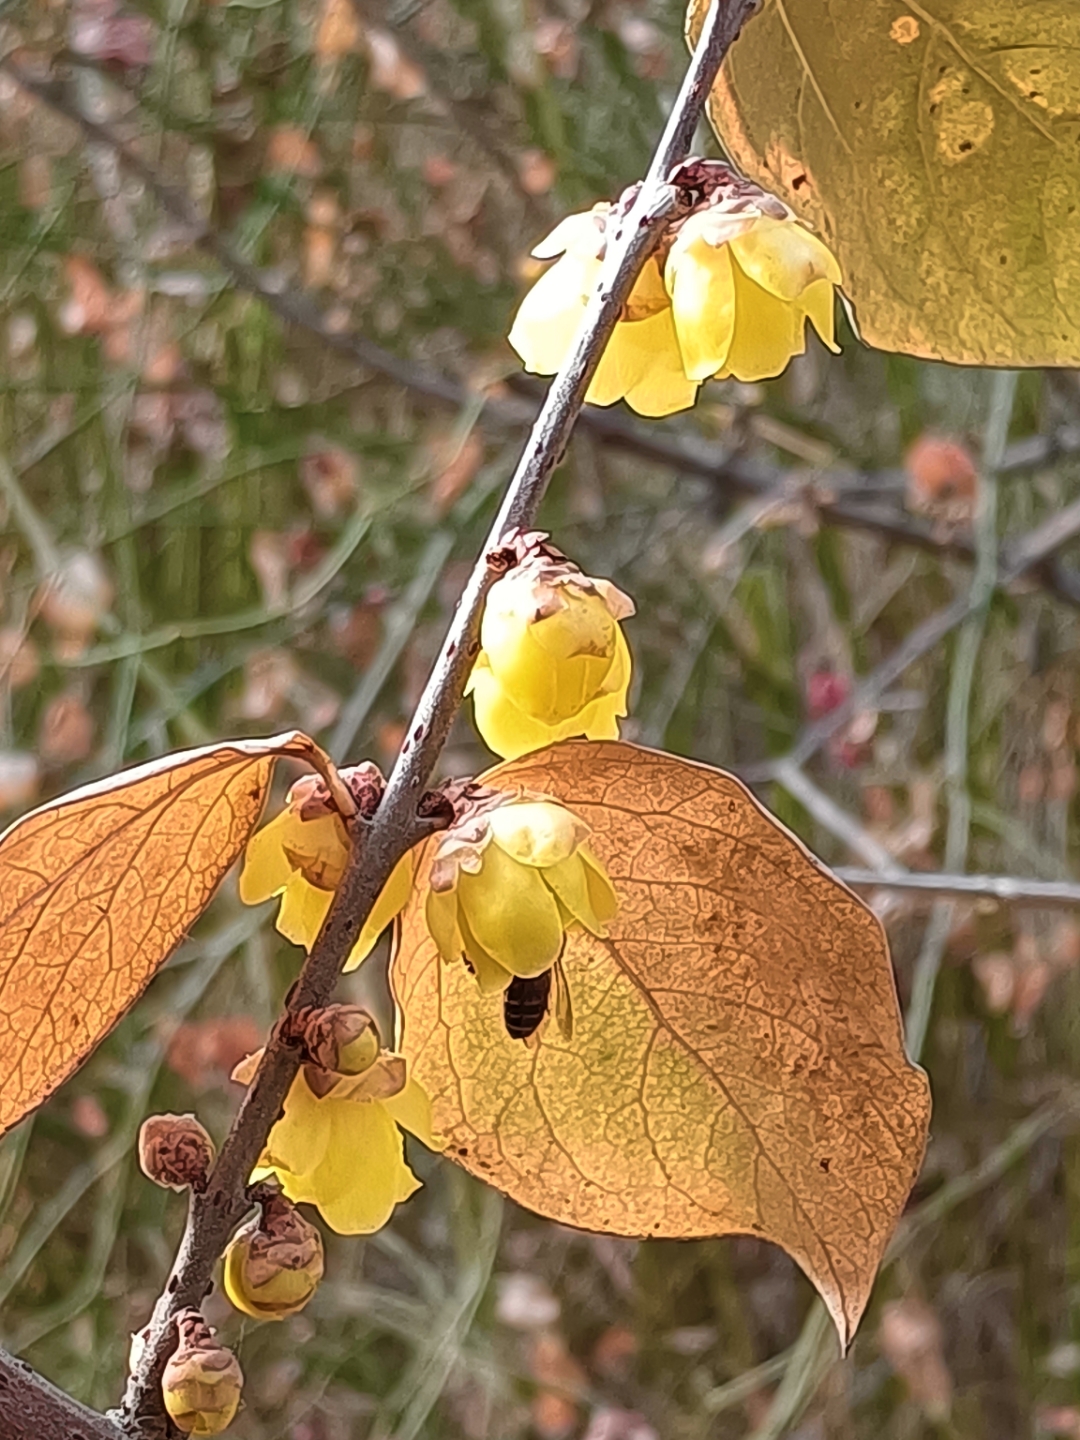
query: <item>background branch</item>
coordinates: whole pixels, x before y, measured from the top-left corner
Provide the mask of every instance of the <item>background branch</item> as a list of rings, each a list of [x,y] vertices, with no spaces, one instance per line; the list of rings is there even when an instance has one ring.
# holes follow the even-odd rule
[[[321,344],[419,397],[461,410],[476,401],[475,393],[454,377],[394,354],[354,330],[332,323],[307,291],[251,264],[199,211],[186,191],[167,181],[110,126],[86,114],[69,84],[34,76],[9,56],[0,58],[0,68],[25,90],[78,127],[85,137],[108,147],[125,169],[144,184],[165,213],[185,229],[194,245],[211,257],[236,286],[262,301],[281,321],[316,338]],[[593,406],[581,412],[578,423],[610,447],[712,482],[723,495],[768,497],[785,481],[783,471],[739,453],[740,442],[707,441],[660,424],[642,425],[618,410]],[[902,471],[867,472],[813,468],[814,508],[825,524],[872,534],[924,551],[975,563],[975,549],[972,537],[961,529],[945,530],[874,498],[884,493],[902,496],[906,482]],[[1080,531],[1074,514],[1056,518],[1067,532],[1042,553],[1003,549],[1002,568],[1023,575],[1071,607],[1080,609],[1080,573],[1055,561],[1052,554]],[[538,387],[530,377],[515,374],[509,378],[509,394],[485,396],[478,419],[485,426],[516,430],[535,424],[539,410]],[[1007,448],[999,474],[1016,473],[1080,451],[1080,426],[1066,422],[1050,435],[1025,437]],[[368,0],[352,0],[370,24]],[[395,32],[402,44],[406,32]]]
[[[850,866],[833,866],[833,873],[847,884],[858,889],[892,890],[931,897],[950,896],[961,898],[990,898],[1002,903],[1038,906],[1080,906],[1080,882],[1039,880],[1020,876],[931,872],[882,873]]]
[[[906,671],[985,604],[982,586],[974,586],[923,621],[858,685],[847,700],[805,728],[782,762],[802,767],[859,711],[876,708],[884,695]],[[1030,568],[1040,566],[1059,548],[1080,534],[1080,502],[1075,502],[1027,534],[1005,546],[990,591],[1003,590],[1018,582]],[[772,761],[745,767],[740,773],[748,783],[757,784],[772,780],[783,782],[780,761]]]

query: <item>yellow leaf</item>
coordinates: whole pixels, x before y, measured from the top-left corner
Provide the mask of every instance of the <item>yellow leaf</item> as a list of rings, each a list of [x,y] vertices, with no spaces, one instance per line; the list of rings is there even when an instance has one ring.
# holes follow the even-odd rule
[[[589,1229],[625,1235],[684,1237],[748,1232],[778,1243],[795,1258],[823,1295],[846,1346],[864,1309],[876,1269],[921,1163],[929,1116],[928,1080],[906,1057],[887,943],[876,916],[836,880],[731,775],[621,742],[570,741],[495,768],[482,783],[552,795],[590,826],[590,846],[607,870],[620,902],[604,939],[579,930],[569,934],[562,960],[575,1018],[572,1044],[548,1018],[535,1050],[507,1037],[500,997],[484,997],[464,965],[441,963],[425,928],[423,898],[432,845],[422,854],[392,973],[403,1015],[402,1052],[433,1103],[433,1123],[458,1163],[540,1214]]]
[[[81,1063],[139,995],[206,906],[226,872],[237,859],[261,814],[275,758],[286,754],[323,768],[329,763],[312,741],[296,731],[268,739],[234,741],[177,754],[82,788],[25,816],[0,837],[0,1133],[7,1130],[56,1089]]]
[[[711,97],[710,117],[727,151],[748,176],[778,194],[816,228],[838,257],[863,337],[877,347],[967,364],[1080,365],[1080,149],[1075,142],[1080,100],[1080,6],[1073,0],[1020,4],[1013,0],[767,0],[733,47]],[[708,0],[690,0],[687,29],[696,38]]]

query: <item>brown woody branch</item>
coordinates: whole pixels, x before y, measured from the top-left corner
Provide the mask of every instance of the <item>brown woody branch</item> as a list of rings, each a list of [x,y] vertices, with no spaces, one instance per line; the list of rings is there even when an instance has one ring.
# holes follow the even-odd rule
[[[532,526],[551,474],[561,458],[590,381],[638,273],[656,243],[678,197],[665,178],[687,152],[706,97],[723,57],[755,5],[755,0],[716,0],[669,122],[637,199],[614,233],[600,286],[590,303],[572,353],[550,389],[417,708],[379,808],[371,821],[350,821],[352,844],[348,865],[322,931],[307,960],[214,1167],[205,1193],[191,1196],[187,1223],[172,1273],[150,1319],[144,1352],[130,1379],[124,1403],[125,1429],[142,1437],[169,1433],[160,1393],[161,1374],[174,1342],[173,1317],[186,1306],[201,1304],[228,1236],[249,1206],[247,1180],[299,1068],[300,1056],[287,1039],[287,1019],[301,1007],[327,1003],[363,922],[398,860],[426,831],[416,809],[447,736],[476,653],[480,612],[494,573],[489,560],[511,528]]]
[[[0,1440],[125,1440],[122,1432],[113,1420],[81,1404],[40,1376],[25,1362],[0,1349]]]

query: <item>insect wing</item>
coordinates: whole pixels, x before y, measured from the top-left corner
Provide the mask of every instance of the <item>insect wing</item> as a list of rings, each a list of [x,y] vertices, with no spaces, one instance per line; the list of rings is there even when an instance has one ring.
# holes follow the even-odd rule
[[[572,1040],[574,1027],[571,995],[564,967],[561,958],[555,962],[552,970],[553,996],[551,1008],[561,1037],[568,1042]]]

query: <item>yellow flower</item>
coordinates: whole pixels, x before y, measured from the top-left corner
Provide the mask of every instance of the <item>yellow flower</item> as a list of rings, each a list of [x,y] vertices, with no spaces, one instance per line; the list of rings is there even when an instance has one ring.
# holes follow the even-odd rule
[[[301,809],[312,788],[306,780],[292,787],[284,809],[250,839],[238,885],[243,903],[254,905],[280,895],[281,899],[275,928],[292,942],[310,951],[322,927],[335,891],[342,878],[349,850],[348,833],[337,813],[321,813],[305,819]],[[353,970],[368,955],[381,934],[406,903],[412,886],[413,859],[410,851],[396,866],[364,925],[344,969]]]
[[[402,1128],[437,1152],[443,1143],[432,1133],[431,1098],[406,1072],[405,1059],[386,1049],[358,1075],[337,1077],[318,1067],[304,1066],[291,1085],[280,1120],[276,1120],[251,1179],[255,1182],[275,1174],[288,1201],[316,1206],[327,1224],[341,1236],[362,1236],[383,1228],[396,1206],[421,1186],[405,1161]],[[231,1076],[241,1084],[251,1084],[262,1055],[261,1049],[238,1064]]]
[[[405,1162],[401,1128],[407,1130],[432,1149],[442,1149],[441,1142],[433,1136],[430,1099],[419,1084],[407,1076],[403,1057],[385,1052],[359,1076],[339,1078],[326,1095],[317,1095],[311,1087],[306,1066],[293,1082],[280,1119],[275,1123],[252,1179],[257,1180],[276,1174],[286,1197],[294,1203],[313,1203],[329,1226],[340,1234],[372,1233],[387,1223],[396,1205],[418,1190],[420,1184]],[[233,1078],[249,1082],[258,1057],[250,1057],[235,1070]]]
[[[590,578],[534,537],[524,537],[522,544],[531,544],[525,558],[490,588],[481,625],[481,649],[466,690],[473,695],[476,725],[491,750],[509,760],[559,740],[579,736],[597,739],[618,737],[618,717],[627,714],[626,698],[631,676],[630,653],[619,622],[634,613],[633,602],[610,582]]]
[[[694,207],[688,217],[676,219],[643,269],[603,355],[586,398],[603,406],[623,398],[640,414],[659,417],[692,406],[700,383],[711,377],[756,380],[780,374],[792,356],[804,352],[807,319],[834,352],[834,288],[842,282],[838,263],[824,243],[809,231],[781,201],[735,173],[723,162],[692,160],[672,176]],[[568,355],[589,299],[600,279],[611,207],[603,204],[565,219],[532,253],[538,258],[556,260],[523,299],[508,338],[529,371],[546,375],[556,373]]]
[[[808,318],[828,348],[837,351],[834,339],[834,288],[841,280],[838,263],[827,247],[792,216],[704,209],[688,218],[671,246],[665,268],[665,283],[671,296],[674,325],[686,375],[699,382],[713,375],[753,381],[781,374],[791,357],[805,350],[805,323]]]
[[[656,259],[648,259],[604,353],[585,398],[603,407],[624,398],[638,414],[661,417],[692,406],[698,388],[684,374],[668,301]],[[529,371],[543,375],[554,374],[566,359],[601,273],[606,219],[610,207],[604,203],[588,213],[569,216],[532,252],[536,258],[557,260],[524,297],[508,337]]]
[[[600,937],[617,908],[617,898],[602,865],[583,842],[588,828],[566,808],[549,799],[527,797],[504,800],[487,810],[485,800],[439,837],[426,904],[427,925],[442,957],[448,961],[466,959],[484,995],[504,991],[514,976],[531,977],[549,970],[560,957],[567,931],[580,927]]]

